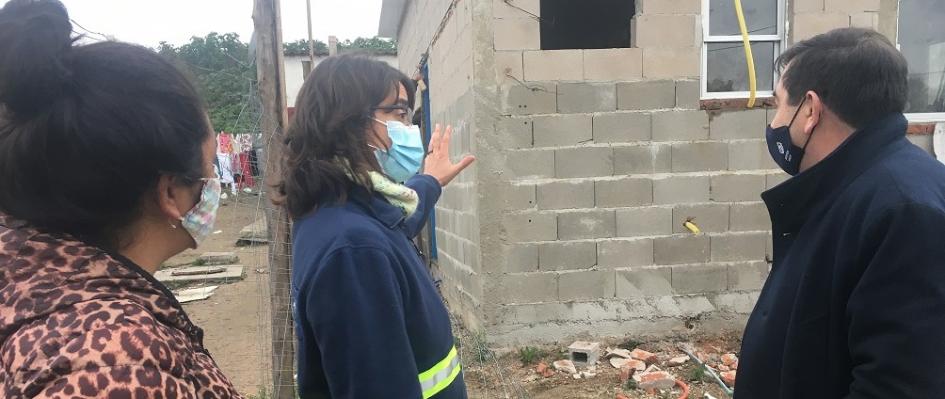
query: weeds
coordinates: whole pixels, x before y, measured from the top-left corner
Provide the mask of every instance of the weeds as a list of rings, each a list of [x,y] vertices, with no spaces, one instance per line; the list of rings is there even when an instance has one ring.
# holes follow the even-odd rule
[[[538,362],[542,358],[546,356],[545,352],[535,347],[527,346],[519,349],[519,359],[522,364],[526,366],[534,364]]]

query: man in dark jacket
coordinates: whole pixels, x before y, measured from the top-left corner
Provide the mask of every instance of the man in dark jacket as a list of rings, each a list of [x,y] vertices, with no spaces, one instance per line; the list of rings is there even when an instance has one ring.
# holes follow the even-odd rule
[[[807,40],[784,52],[778,63],[783,72],[776,91],[777,113],[767,132],[768,147],[777,164],[794,177],[763,194],[773,223],[774,259],[772,270],[745,330],[735,398],[740,399],[812,398],[945,398],[945,243],[941,242],[945,225],[945,166],[905,140],[907,122],[903,115],[907,96],[907,63],[890,41],[872,30],[840,29]]]

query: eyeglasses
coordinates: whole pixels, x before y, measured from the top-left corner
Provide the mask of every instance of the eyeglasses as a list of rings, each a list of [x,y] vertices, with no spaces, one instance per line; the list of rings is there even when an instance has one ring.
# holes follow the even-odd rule
[[[394,105],[392,106],[380,106],[372,108],[373,111],[382,111],[389,114],[393,114],[403,123],[408,125],[412,124],[413,119],[414,115],[414,111],[408,107],[403,105]]]

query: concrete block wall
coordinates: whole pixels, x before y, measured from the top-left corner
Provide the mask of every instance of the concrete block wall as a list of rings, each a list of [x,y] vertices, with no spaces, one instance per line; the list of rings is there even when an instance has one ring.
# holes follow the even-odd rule
[[[869,28],[879,31],[895,42],[897,32],[898,0],[797,0],[792,2],[789,11],[791,31],[789,35],[789,41],[794,43],[837,28],[846,27],[858,27]]]

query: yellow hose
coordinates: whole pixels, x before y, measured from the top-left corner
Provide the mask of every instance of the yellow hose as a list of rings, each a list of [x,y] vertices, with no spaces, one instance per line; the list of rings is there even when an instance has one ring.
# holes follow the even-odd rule
[[[741,0],[734,0],[735,8],[743,40],[743,45],[745,50],[746,60],[748,67],[750,94],[747,106],[749,108],[753,108],[755,104],[757,89],[756,73],[752,50],[748,32],[741,3]]]

